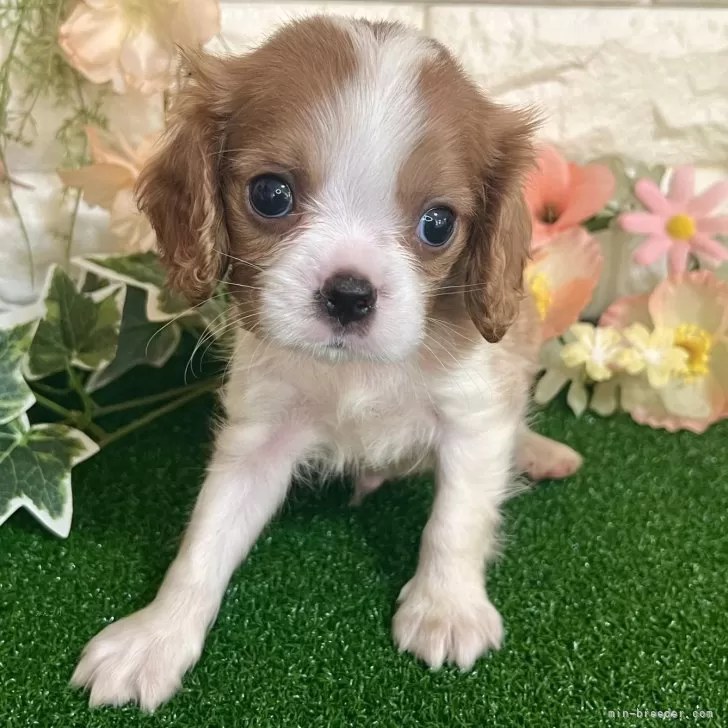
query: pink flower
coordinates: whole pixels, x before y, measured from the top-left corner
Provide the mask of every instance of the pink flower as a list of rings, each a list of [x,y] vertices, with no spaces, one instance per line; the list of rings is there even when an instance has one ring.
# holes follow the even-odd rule
[[[196,47],[204,44],[220,31],[220,14],[217,0],[80,0],[60,29],[58,36],[58,44],[74,67],[93,83],[111,83],[116,92],[123,93],[131,89],[147,94],[163,91],[169,87],[174,77],[176,46]]]
[[[710,216],[723,200],[728,199],[728,181],[717,183],[698,196],[694,196],[695,169],[689,165],[675,168],[670,184],[668,196],[664,195],[652,180],[642,179],[635,186],[635,194],[650,212],[623,213],[619,218],[619,223],[625,231],[649,236],[634,253],[634,261],[640,265],[650,265],[667,254],[670,272],[675,275],[684,273],[690,252],[714,265],[728,259],[728,250],[711,236],[728,232],[728,216]]]
[[[545,145],[540,148],[537,167],[527,178],[524,193],[531,213],[533,226],[533,249],[539,248],[550,238],[559,233],[576,227],[603,209],[614,193],[616,180],[607,166],[597,164],[581,166],[568,162],[553,146]]]
[[[100,206],[110,212],[110,229],[113,235],[123,241],[125,250],[130,252],[151,250],[154,246],[155,237],[147,218],[139,212],[133,197],[133,188],[140,171],[152,151],[157,134],[147,135],[136,148],[132,148],[123,137],[112,135],[89,126],[86,130],[92,163],[82,168],[57,170],[65,186],[82,189],[86,204]]]
[[[725,416],[728,405],[728,284],[719,280],[711,271],[703,270],[685,274],[679,278],[663,280],[651,294],[618,299],[601,317],[600,324],[636,333],[640,330],[659,332],[659,336],[648,337],[642,336],[631,342],[638,344],[646,368],[633,375],[627,372],[622,375],[622,406],[637,422],[673,432],[684,429],[699,433],[704,432],[711,424]],[[649,378],[649,366],[661,366],[661,359],[674,348],[683,351],[684,366],[663,371],[659,388],[654,387]],[[658,346],[657,338],[664,340],[662,346]]]
[[[561,335],[578,320],[580,315],[589,303],[602,271],[603,260],[599,244],[584,228],[574,228],[553,238],[548,245],[536,252],[526,271],[525,277],[526,287],[532,296],[542,322],[542,336],[544,341]]]

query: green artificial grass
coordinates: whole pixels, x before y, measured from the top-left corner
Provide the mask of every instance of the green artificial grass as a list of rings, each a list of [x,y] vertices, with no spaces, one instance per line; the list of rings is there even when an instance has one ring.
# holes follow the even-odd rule
[[[415,567],[418,542],[432,496],[432,481],[422,479],[384,486],[357,511],[347,507],[348,487],[299,488],[234,578],[199,665],[187,676],[180,694],[150,718],[134,708],[89,710],[84,696],[67,685],[82,645],[106,624],[144,605],[154,594],[171,559],[200,484],[210,445],[212,398],[200,400],[113,445],[74,471],[74,528],[65,542],[48,535],[28,517],[19,513],[0,529],[0,727],[101,728],[140,726],[215,728],[230,726],[302,727],[527,726],[531,728],[651,725],[728,725],[728,458],[725,451],[728,421],[699,437],[687,433],[671,435],[635,425],[626,417],[576,419],[558,402],[537,418],[538,429],[579,449],[586,456],[582,473],[565,482],[544,484],[508,502],[503,557],[488,574],[489,593],[505,619],[506,641],[503,650],[485,659],[468,675],[451,668],[433,673],[393,647],[389,627],[397,593]],[[170,374],[140,370],[127,377],[116,393],[159,386]],[[683,710],[683,719],[610,718],[608,711]],[[695,709],[715,711],[712,719],[693,719]]]

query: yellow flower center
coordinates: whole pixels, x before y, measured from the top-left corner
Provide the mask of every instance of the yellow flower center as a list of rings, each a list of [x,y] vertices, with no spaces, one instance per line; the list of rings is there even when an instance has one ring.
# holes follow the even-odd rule
[[[550,284],[548,277],[542,272],[535,273],[529,272],[527,276],[527,281],[529,288],[534,300],[541,320],[545,320],[547,314],[552,302],[552,296]]]
[[[694,237],[696,230],[695,220],[687,214],[679,214],[670,218],[665,226],[668,233],[674,240],[687,241]]]
[[[709,373],[713,339],[709,333],[694,324],[683,324],[676,328],[674,341],[675,345],[685,350],[689,357],[681,373],[684,378],[693,379],[704,376]]]

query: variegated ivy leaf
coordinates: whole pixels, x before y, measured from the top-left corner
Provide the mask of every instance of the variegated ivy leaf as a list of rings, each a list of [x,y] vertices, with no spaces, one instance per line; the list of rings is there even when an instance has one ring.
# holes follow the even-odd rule
[[[27,376],[32,379],[41,378],[65,370],[71,365],[88,370],[96,370],[112,360],[116,352],[124,293],[123,287],[118,285],[109,287],[90,294],[81,293],[71,278],[61,268],[55,268],[50,275],[45,297],[46,314],[39,324],[29,352],[27,370]]]
[[[147,291],[146,312],[147,320],[151,322],[164,322],[184,317],[192,318],[198,329],[205,330],[209,329],[217,339],[217,333],[228,330],[225,324],[228,307],[228,297],[223,283],[209,300],[200,305],[191,307],[180,295],[170,289],[166,284],[166,275],[157,255],[151,252],[119,256],[97,256],[75,260],[78,265],[104,278],[121,282],[133,287],[141,288]]]
[[[98,446],[83,433],[67,426],[58,424],[43,424],[31,426],[24,415],[14,421],[0,425],[0,524],[21,507],[25,508],[41,523],[52,532],[62,538],[69,534],[72,516],[71,471],[72,467],[97,452]]]
[[[113,361],[104,368],[92,373],[86,383],[86,391],[93,392],[105,386],[136,366],[142,364],[158,367],[162,366],[167,362],[179,345],[181,334],[180,328],[175,322],[160,323],[147,320],[145,309],[147,294],[144,290],[128,286],[127,290],[118,342],[117,352]]]
[[[29,349],[37,327],[38,319],[28,315],[26,311],[20,311],[17,316],[14,312],[4,314],[0,323],[0,424],[4,424],[17,418],[29,409],[36,402],[33,394],[24,379],[21,366]],[[30,313],[43,314],[40,311]]]

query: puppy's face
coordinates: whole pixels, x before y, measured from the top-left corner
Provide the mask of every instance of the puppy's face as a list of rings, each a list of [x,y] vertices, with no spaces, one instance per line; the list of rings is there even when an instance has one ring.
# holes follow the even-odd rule
[[[315,18],[286,27],[258,50],[241,58],[198,57],[191,62],[190,81],[180,95],[166,143],[143,172],[139,188],[140,205],[152,222],[172,283],[193,299],[206,297],[228,268],[241,325],[284,346],[327,359],[402,360],[416,351],[433,322],[470,318],[488,341],[499,341],[516,315],[531,231],[520,194],[521,177],[531,158],[531,122],[484,99],[442,47],[395,25]]]

